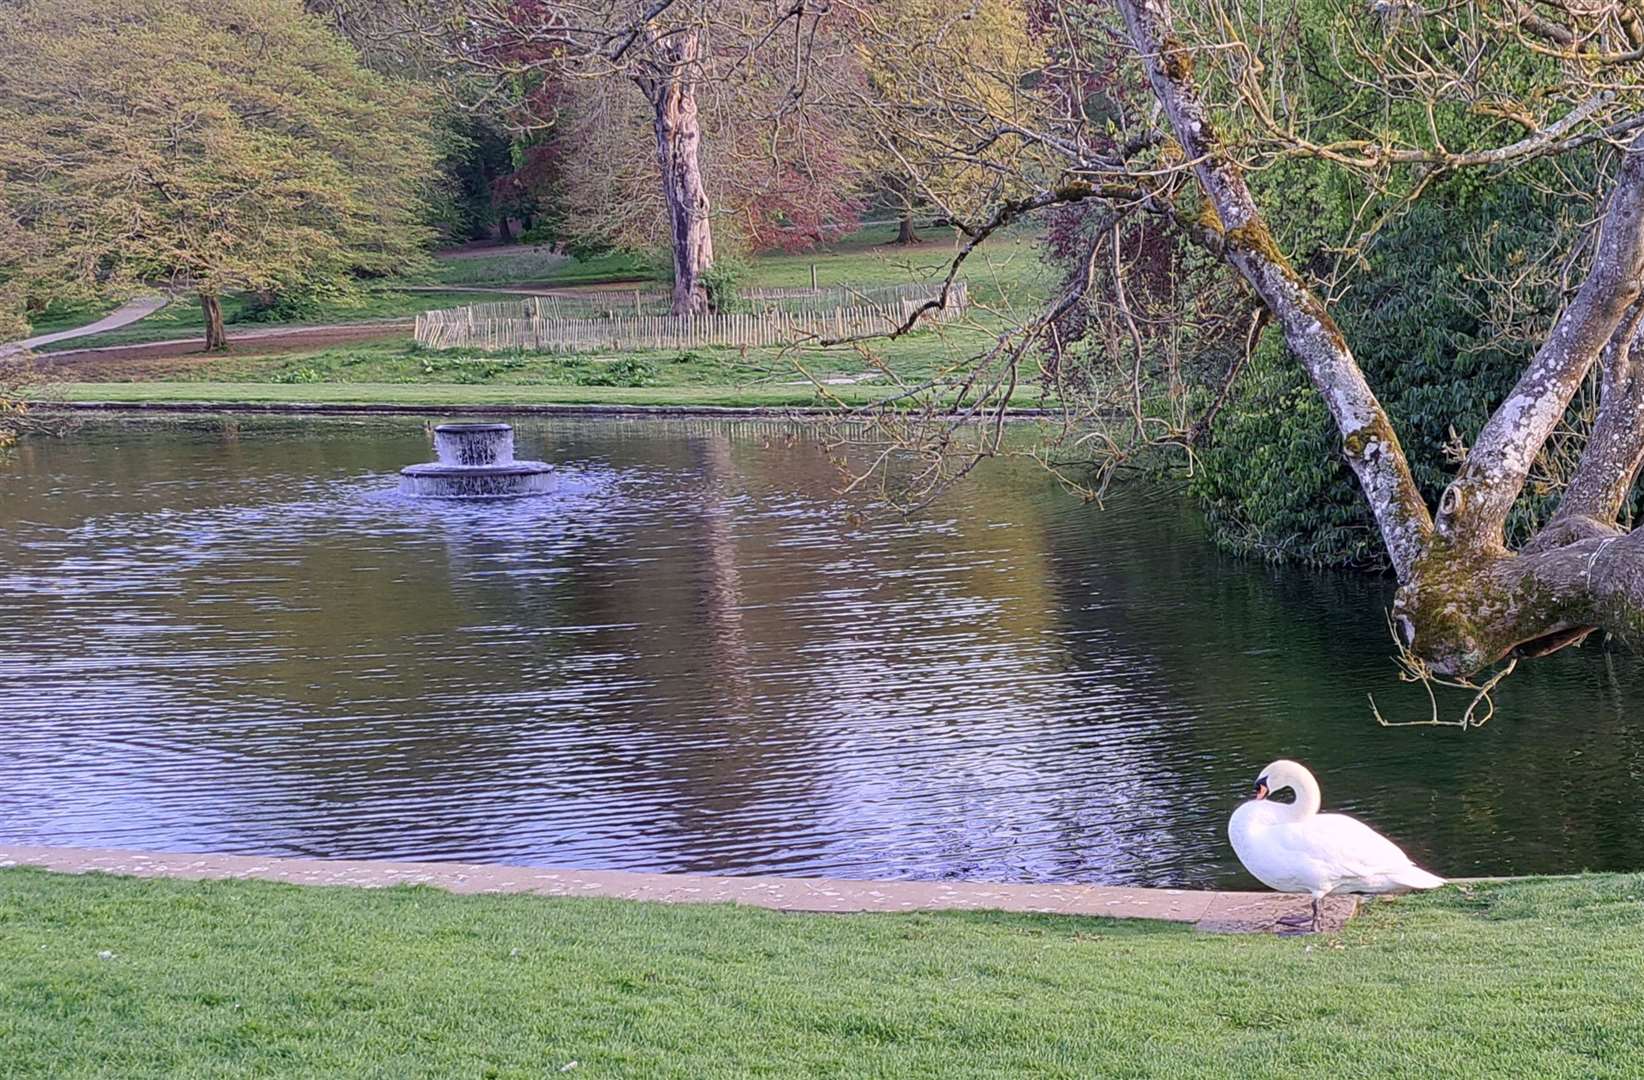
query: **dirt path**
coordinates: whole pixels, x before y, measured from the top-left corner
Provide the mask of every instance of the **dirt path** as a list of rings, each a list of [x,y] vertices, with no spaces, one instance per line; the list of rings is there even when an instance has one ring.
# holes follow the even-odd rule
[[[142,319],[166,306],[171,298],[163,294],[150,294],[134,298],[100,320],[73,329],[55,332],[0,346],[0,355],[36,348],[55,342],[85,337],[127,326]]]
[[[322,325],[255,328],[231,328],[228,349],[212,353],[204,352],[200,336],[160,341],[53,351],[36,355],[37,367],[70,381],[156,378],[176,371],[181,363],[202,363],[228,356],[250,356],[311,349],[404,336],[413,328],[415,319],[403,318]],[[632,294],[634,285],[621,283],[553,286],[526,283],[482,286],[398,286],[397,291],[437,293],[462,292],[541,296],[586,296],[612,292]],[[106,320],[50,340],[63,340],[113,328]],[[129,325],[150,312],[144,311],[116,325]]]
[[[414,324],[410,318],[357,323],[241,330],[231,334],[227,350],[206,353],[200,337],[135,344],[55,351],[36,355],[36,366],[41,371],[72,380],[91,381],[106,377],[125,378],[150,376],[162,370],[176,370],[176,361],[207,362],[228,356],[260,355],[406,336]]]

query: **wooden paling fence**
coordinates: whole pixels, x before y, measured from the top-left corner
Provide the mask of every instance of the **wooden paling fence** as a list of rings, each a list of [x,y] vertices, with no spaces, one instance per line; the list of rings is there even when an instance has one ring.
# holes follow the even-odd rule
[[[886,333],[905,323],[922,304],[940,294],[939,286],[901,286],[893,288],[920,292],[895,294],[884,291],[881,302],[862,302],[852,290],[790,290],[810,298],[827,291],[855,301],[816,310],[806,307],[684,316],[623,312],[620,306],[594,312],[576,305],[564,306],[560,301],[588,298],[532,297],[526,300],[426,312],[416,318],[415,335],[418,344],[435,349],[465,348],[486,351],[528,351],[556,353],[785,345],[812,339]],[[960,318],[968,306],[968,292],[962,282],[956,282],[944,308],[924,312],[920,320],[942,324]],[[640,302],[630,293],[630,305]]]

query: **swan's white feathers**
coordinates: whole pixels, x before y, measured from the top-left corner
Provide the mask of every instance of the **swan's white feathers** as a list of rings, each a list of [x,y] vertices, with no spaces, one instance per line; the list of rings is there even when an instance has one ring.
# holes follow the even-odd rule
[[[1269,887],[1285,892],[1307,892],[1317,897],[1336,892],[1384,893],[1439,887],[1443,880],[1417,867],[1397,845],[1362,822],[1343,814],[1318,814],[1303,807],[1253,799],[1239,806],[1229,822],[1229,835],[1237,855],[1251,873]],[[1309,773],[1306,781],[1317,791]]]

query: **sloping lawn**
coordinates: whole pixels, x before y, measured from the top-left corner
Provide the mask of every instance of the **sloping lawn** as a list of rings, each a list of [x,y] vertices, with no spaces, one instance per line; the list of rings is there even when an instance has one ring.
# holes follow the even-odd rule
[[[0,870],[0,1070],[11,1076],[80,1076],[865,1077],[1636,1077],[1644,1054],[1644,875],[1592,877],[1456,889],[1375,907],[1338,938],[1207,937],[1172,925],[1009,915],[799,916],[744,909],[521,897],[456,897],[425,889],[304,888],[255,882],[194,883],[64,876]]]
[[[959,244],[951,227],[925,230],[923,243],[903,247],[891,243],[897,232],[895,225],[870,226],[811,251],[789,254],[770,252],[745,258],[742,284],[751,287],[798,287],[810,285],[812,265],[816,267],[818,284],[851,286],[940,281]],[[561,286],[631,281],[641,288],[666,291],[672,271],[663,264],[619,252],[580,260],[549,254],[540,249],[522,246],[496,249],[495,254],[436,260],[434,280],[447,285],[505,285],[526,283]],[[1054,282],[1039,260],[1037,235],[1030,230],[1004,230],[993,237],[964,264],[961,273],[970,283],[977,302],[994,306],[1008,295],[1019,302],[1043,299]]]
[[[631,353],[558,355],[426,350],[403,338],[303,350],[213,356],[197,353],[146,361],[118,382],[119,368],[99,382],[72,381],[80,370],[53,371],[48,362],[38,366],[45,380],[41,400],[221,403],[301,402],[314,403],[596,403],[666,405],[821,405],[838,402],[865,404],[898,393],[887,367],[908,386],[942,378],[992,341],[986,332],[959,326],[874,343],[871,354],[849,346],[781,348],[666,350]],[[1049,405],[1037,383],[1023,381],[1012,400],[1019,407]],[[819,393],[812,379],[825,383],[826,394]]]

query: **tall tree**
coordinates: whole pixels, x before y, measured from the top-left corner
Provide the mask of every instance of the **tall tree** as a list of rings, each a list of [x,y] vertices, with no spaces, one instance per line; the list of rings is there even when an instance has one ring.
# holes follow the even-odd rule
[[[118,289],[141,283],[193,290],[203,306],[208,350],[226,346],[221,300],[227,292],[350,292],[360,276],[393,273],[419,260],[430,233],[421,217],[435,158],[426,100],[418,91],[365,69],[355,52],[295,0],[23,0],[0,13],[0,170],[19,223],[43,248],[22,270],[25,280]]]
[[[669,226],[668,242],[674,270],[674,312],[682,314],[704,311],[711,305],[707,283],[714,261],[712,185],[704,171],[702,98],[711,88],[787,70],[787,90],[770,122],[779,123],[792,102],[800,101],[799,84],[830,10],[827,5],[773,6],[748,0],[658,0],[641,7],[618,0],[401,0],[398,13],[409,37],[435,42],[453,62],[494,82],[490,98],[522,98],[527,115],[521,123],[552,124],[567,96],[577,97],[579,83],[592,97],[625,85],[645,103],[657,186]],[[616,150],[623,162],[634,160],[625,149]]]
[[[28,323],[25,312],[27,300],[23,275],[26,258],[35,247],[34,239],[23,229],[9,200],[6,186],[0,182],[0,343],[27,335]]]
[[[861,135],[843,114],[802,104],[777,120],[790,92],[786,82],[757,67],[744,76],[710,81],[698,96],[699,161],[714,249],[720,257],[749,250],[802,249],[855,224],[861,204]],[[587,247],[599,243],[637,250],[669,250],[677,219],[658,182],[658,157],[633,151],[655,138],[651,108],[634,94],[612,94],[604,84],[587,82],[567,85],[560,95],[550,142],[556,166],[552,176],[564,236]]]

